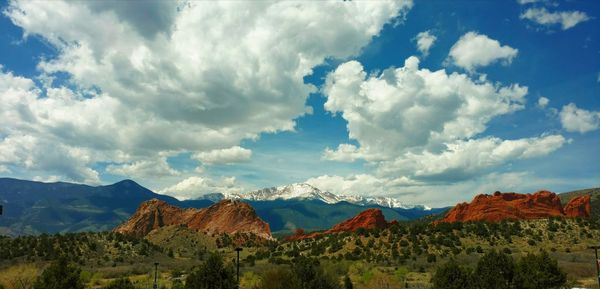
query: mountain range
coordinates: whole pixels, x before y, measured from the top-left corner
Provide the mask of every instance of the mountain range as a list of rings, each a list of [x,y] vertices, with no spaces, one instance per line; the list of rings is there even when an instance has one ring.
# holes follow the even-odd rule
[[[207,194],[199,199],[207,199],[213,201],[218,201],[224,199],[241,199],[251,201],[264,201],[287,200],[297,199],[298,200],[318,200],[328,204],[336,204],[342,202],[363,206],[373,205],[390,208],[413,209],[421,209],[425,211],[431,210],[430,207],[423,205],[415,205],[407,204],[395,198],[385,197],[366,197],[355,195],[339,195],[321,190],[309,184],[302,183],[293,184],[277,187],[266,188],[241,194],[233,193],[226,194],[220,193]]]
[[[408,220],[442,212],[448,208],[428,208],[424,206],[400,206],[401,202],[389,200],[380,204],[359,198],[340,197],[305,184],[299,184],[250,192],[247,196],[228,196],[213,194],[200,199],[181,201],[169,196],[155,193],[131,180],[126,180],[104,186],[92,186],[62,182],[48,183],[8,178],[0,178],[0,201],[4,207],[4,215],[0,216],[0,235],[18,235],[48,233],[111,230],[129,218],[142,202],[152,199],[157,199],[181,208],[205,208],[224,198],[244,199],[255,209],[259,217],[269,223],[271,230],[275,235],[292,232],[298,227],[309,231],[326,229],[363,211],[368,208],[380,208],[388,220]]]

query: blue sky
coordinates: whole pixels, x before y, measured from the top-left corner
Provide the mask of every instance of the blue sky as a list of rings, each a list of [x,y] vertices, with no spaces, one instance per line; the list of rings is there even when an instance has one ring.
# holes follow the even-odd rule
[[[86,2],[2,1],[0,23],[0,122],[0,176],[40,180],[106,184],[129,177],[154,190],[181,198],[193,198],[209,192],[239,192],[302,181],[339,194],[382,195],[397,197],[407,202],[439,206],[470,199],[474,194],[499,190],[529,192],[545,188],[558,192],[600,186],[600,31],[600,4],[595,1],[441,1],[274,3],[149,2],[142,12],[135,2]]]

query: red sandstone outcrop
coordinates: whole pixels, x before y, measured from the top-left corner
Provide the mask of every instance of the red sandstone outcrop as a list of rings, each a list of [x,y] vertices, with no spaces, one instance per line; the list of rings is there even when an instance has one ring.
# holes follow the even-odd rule
[[[563,209],[564,213],[567,217],[583,217],[588,218],[591,214],[591,196],[589,195],[582,196],[576,197],[572,199],[565,205]]]
[[[287,237],[286,240],[291,241],[312,238],[329,234],[341,232],[354,232],[361,228],[367,229],[386,228],[391,224],[386,221],[381,209],[372,208],[366,210],[351,218],[336,225],[330,229],[322,232],[316,232],[305,234],[303,229],[297,229],[294,235]]]
[[[561,204],[560,197],[554,193],[547,191],[540,191],[533,194],[503,193],[497,192],[492,195],[483,194],[475,197],[471,203],[462,203],[457,205],[447,213],[445,217],[437,222],[498,221],[509,219],[517,220],[530,219],[536,219],[552,217],[589,217],[589,198],[579,197],[574,199],[566,205],[564,210]]]
[[[352,218],[345,221],[336,225],[325,233],[332,233],[350,231],[352,232],[357,230],[360,228],[369,229],[382,228],[386,228],[388,224],[381,210],[373,208],[372,209],[368,209],[360,213]]]
[[[269,225],[258,217],[254,209],[249,205],[240,201],[230,200],[224,200],[207,208],[197,209],[193,208],[187,209],[183,209],[170,205],[163,201],[155,199],[142,203],[136,212],[124,223],[113,230],[123,234],[139,236],[144,236],[154,229],[171,225],[184,225],[189,228],[210,233],[224,233],[228,234],[243,233],[252,233],[260,237],[267,239],[272,239]]]

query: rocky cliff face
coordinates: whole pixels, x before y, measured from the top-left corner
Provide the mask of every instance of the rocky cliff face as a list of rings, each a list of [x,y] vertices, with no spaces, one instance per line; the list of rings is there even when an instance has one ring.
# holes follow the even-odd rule
[[[583,217],[588,218],[591,214],[591,195],[585,195],[583,196],[575,197],[566,204],[563,209],[564,213],[567,217]]]
[[[381,209],[371,208],[373,209],[368,209],[351,218],[336,225],[330,229],[322,232],[314,232],[306,235],[302,229],[298,229],[294,235],[290,236],[285,239],[291,241],[317,237],[324,235],[341,232],[354,232],[361,228],[367,229],[384,228],[388,227],[391,224],[386,221]]]
[[[589,217],[589,198],[577,198],[573,200],[563,208],[560,201],[560,197],[554,193],[547,191],[540,191],[533,194],[503,193],[497,192],[492,195],[488,195],[484,194],[476,196],[471,203],[465,203],[459,204],[449,211],[443,219],[437,222],[498,221],[509,219],[517,220],[567,216],[570,217]]]
[[[368,209],[364,211],[352,218],[336,225],[325,233],[331,233],[349,231],[355,231],[361,228],[369,229],[380,228],[386,228],[388,224],[381,210],[372,208],[374,209]]]
[[[155,199],[142,203],[136,212],[124,223],[113,230],[118,233],[140,236],[144,236],[153,230],[164,226],[175,225],[183,225],[189,228],[202,231],[209,233],[225,233],[229,234],[242,233],[252,233],[260,237],[267,239],[272,239],[269,225],[260,219],[252,207],[245,203],[233,200],[224,200],[207,208],[199,209],[183,209],[170,205],[163,201]]]

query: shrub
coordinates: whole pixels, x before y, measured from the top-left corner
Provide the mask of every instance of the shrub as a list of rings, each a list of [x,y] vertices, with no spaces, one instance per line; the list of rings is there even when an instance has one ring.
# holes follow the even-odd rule
[[[299,281],[296,275],[290,270],[284,267],[280,266],[273,269],[266,271],[262,276],[261,284],[259,288],[262,289],[299,289],[300,285]]]
[[[171,289],[183,289],[185,288],[183,282],[181,280],[177,279],[175,279],[172,283]]]
[[[59,259],[51,263],[51,265],[45,269],[43,273],[37,278],[33,286],[34,289],[63,289],[67,288],[72,289],[83,289],[84,285],[80,277],[81,270],[77,267],[69,263],[65,257],[60,257]]]

